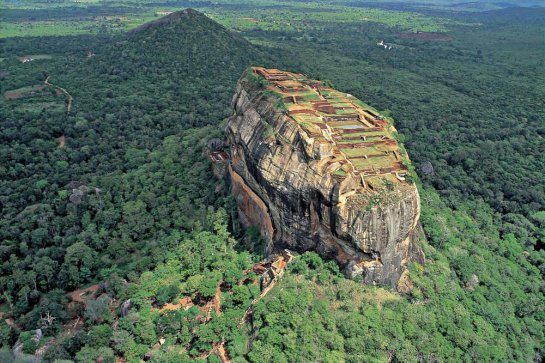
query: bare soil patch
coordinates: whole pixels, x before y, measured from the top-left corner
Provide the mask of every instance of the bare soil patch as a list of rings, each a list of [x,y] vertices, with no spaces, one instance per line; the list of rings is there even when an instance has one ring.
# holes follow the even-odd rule
[[[185,309],[189,309],[190,308],[194,305],[191,298],[187,297],[186,297],[179,299],[177,303],[168,303],[163,306],[159,311],[163,312],[166,311],[175,311],[181,308]]]
[[[248,17],[244,17],[241,19],[246,20],[253,23],[258,23],[258,20],[254,18]]]
[[[36,95],[46,87],[43,85],[33,85],[35,86],[24,87],[14,90],[6,91],[4,94],[4,98],[7,100],[13,100],[34,96]]]
[[[85,303],[88,298],[94,296],[99,287],[99,284],[96,284],[84,289],[79,289],[72,292],[68,294],[71,298],[72,300],[76,302]]]
[[[64,148],[65,144],[65,138],[64,134],[63,134],[58,137],[59,146],[60,148]]]

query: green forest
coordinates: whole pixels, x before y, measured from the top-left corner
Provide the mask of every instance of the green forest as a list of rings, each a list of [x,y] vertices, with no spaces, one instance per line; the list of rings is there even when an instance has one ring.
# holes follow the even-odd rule
[[[540,362],[545,358],[545,133],[545,8],[516,8],[467,12],[443,7],[399,7],[387,2],[368,4],[332,1],[330,16],[327,3],[234,2],[169,4],[169,8],[192,6],[207,14],[180,12],[172,22],[157,21],[138,28],[142,21],[129,22],[133,30],[74,31],[64,35],[1,37],[0,50],[0,362],[209,362],[225,362],[225,354],[234,362]],[[243,229],[227,181],[214,177],[208,154],[215,139],[222,140],[237,80],[250,64],[304,73],[360,98],[393,119],[418,173],[427,266],[411,265],[412,292],[403,296],[384,286],[371,286],[345,278],[336,263],[309,252],[294,257],[283,278],[262,298],[251,267],[264,259],[263,242],[256,228]],[[35,16],[38,21],[63,21],[84,16],[83,8],[56,6],[44,10],[38,2],[35,9],[11,8],[0,16],[6,28]],[[94,16],[126,16],[135,12],[126,4],[113,8],[92,5]],[[354,13],[361,8],[371,16],[390,17],[388,21],[363,21]],[[239,19],[256,17],[259,25],[246,24]],[[425,38],[417,27],[442,39]],[[140,13],[145,21],[161,18]],[[290,26],[279,25],[279,18],[288,19]],[[381,40],[392,48],[377,46]]]

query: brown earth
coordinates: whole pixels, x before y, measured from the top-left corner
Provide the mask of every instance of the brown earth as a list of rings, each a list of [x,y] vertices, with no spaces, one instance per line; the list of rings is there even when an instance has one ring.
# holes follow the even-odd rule
[[[221,290],[219,285],[216,290],[216,292],[213,302],[214,300],[214,307],[217,315],[220,316],[221,316]]]
[[[260,230],[270,238],[272,237],[274,230],[272,222],[269,216],[268,208],[261,198],[248,187],[240,175],[238,174],[229,166],[229,171],[233,185],[232,190],[234,196],[238,203],[239,214],[241,218],[242,223],[247,227],[254,225],[260,227]]]
[[[226,351],[224,346],[224,342],[220,342],[222,343],[215,343],[213,349],[217,356],[218,356],[222,363],[231,363],[231,361]]]
[[[74,302],[79,302],[84,304],[88,298],[94,296],[99,287],[99,284],[96,284],[84,289],[79,289],[67,294],[69,295]]]
[[[181,308],[185,308],[184,309],[192,307],[194,305],[190,297],[180,298],[177,304],[169,303],[165,304],[159,311],[163,312],[166,311],[173,311],[177,310]]]
[[[64,134],[63,134],[58,137],[59,146],[60,148],[64,148],[65,144],[65,138]]]
[[[35,86],[34,86],[33,90],[27,91],[6,91],[4,94],[4,98],[7,100],[12,100],[33,96],[35,92],[41,91],[46,87],[42,85],[37,85]]]
[[[70,113],[72,105],[73,100],[73,96],[66,91],[67,90],[59,86],[49,83],[49,80],[50,76],[49,76],[44,80],[44,84],[55,88],[66,95],[67,96],[68,96],[67,110],[65,111],[68,113]]]

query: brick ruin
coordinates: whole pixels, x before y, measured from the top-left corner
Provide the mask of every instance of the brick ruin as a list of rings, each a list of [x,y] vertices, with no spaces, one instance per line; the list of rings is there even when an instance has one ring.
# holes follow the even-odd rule
[[[331,151],[320,153],[319,159],[324,159],[330,165],[338,165],[337,172],[339,178],[348,173],[368,179],[372,183],[381,178],[394,183],[404,182],[407,171],[399,152],[399,146],[394,137],[395,130],[383,116],[351,95],[340,92],[319,81],[309,79],[304,75],[273,69],[254,67],[252,72],[266,81],[266,89],[279,95],[287,111],[287,115],[291,118],[304,130],[308,137],[313,139]]]

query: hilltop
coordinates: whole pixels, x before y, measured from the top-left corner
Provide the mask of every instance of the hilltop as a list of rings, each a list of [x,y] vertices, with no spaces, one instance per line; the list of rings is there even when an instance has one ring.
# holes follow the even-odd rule
[[[365,283],[378,283],[388,285],[402,291],[409,291],[411,285],[408,275],[408,266],[412,261],[424,265],[424,257],[420,245],[420,199],[409,170],[411,166],[406,153],[395,140],[396,130],[386,118],[356,98],[304,75],[272,69],[252,67],[239,82],[233,102],[235,111],[227,126],[227,137],[232,160],[229,170],[241,218],[246,224],[259,226],[269,251],[285,246],[298,251],[316,251],[324,257],[336,259],[349,277],[362,279]]]
[[[174,12],[164,16],[154,21],[148,22],[133,29],[128,32],[128,34],[136,34],[146,30],[163,26],[173,25],[182,23],[186,20],[192,18],[200,20],[198,21],[208,22],[208,24],[217,27],[221,27],[220,25],[212,21],[208,18],[202,13],[196,10],[189,8]]]
[[[239,35],[225,28],[201,13],[191,9],[175,12],[141,26],[127,33],[127,37],[109,49],[108,56],[114,60],[114,64],[124,69],[128,74],[136,74],[155,82],[166,73],[171,73],[170,80],[205,77],[201,81],[208,81],[208,75],[215,74],[210,79],[211,84],[194,84],[199,87],[213,89],[218,85],[228,85],[233,83],[234,75],[252,62],[258,62],[264,59],[262,52],[256,47]]]

